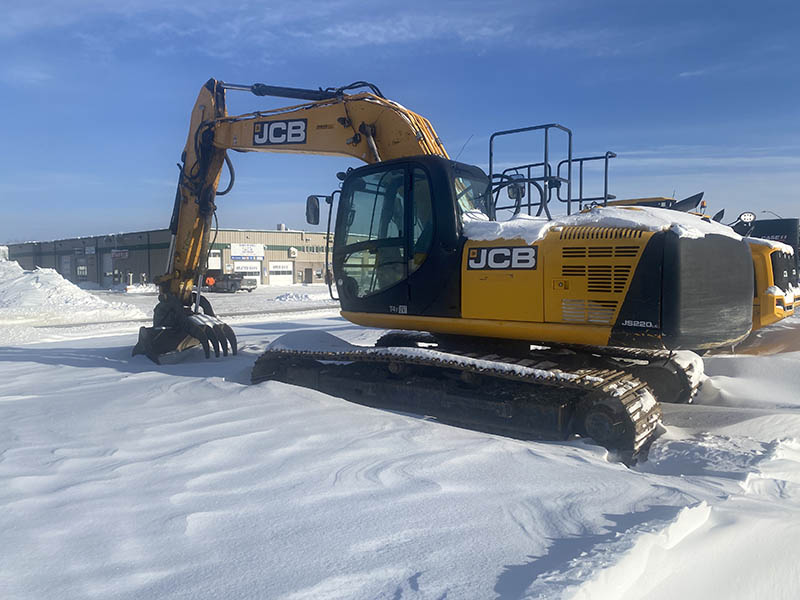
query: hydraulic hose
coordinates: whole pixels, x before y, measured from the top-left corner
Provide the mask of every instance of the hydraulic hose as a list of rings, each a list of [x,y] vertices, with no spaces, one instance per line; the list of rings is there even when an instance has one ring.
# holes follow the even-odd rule
[[[230,192],[234,184],[235,178],[235,172],[231,161],[226,151],[224,157],[225,163],[229,169],[230,179],[228,185],[224,191],[217,191],[216,196],[221,196],[225,195]]]

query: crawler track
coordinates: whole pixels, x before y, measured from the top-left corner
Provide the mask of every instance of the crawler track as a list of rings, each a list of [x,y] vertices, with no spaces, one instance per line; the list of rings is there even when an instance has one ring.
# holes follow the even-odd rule
[[[675,403],[691,403],[702,382],[703,374],[703,362],[699,355],[689,351],[649,350],[617,347],[565,346],[563,350],[574,353],[573,363],[624,369],[647,383],[651,388],[660,402]]]
[[[274,380],[298,385],[342,397],[360,404],[433,416],[445,422],[526,439],[564,439],[574,434],[587,435],[609,448],[637,455],[655,436],[662,410],[645,382],[623,369],[587,367],[574,368],[572,356],[563,361],[560,355],[503,356],[495,354],[413,347],[410,340],[401,346],[357,347],[327,351],[270,348],[257,360],[252,373],[252,383]]]

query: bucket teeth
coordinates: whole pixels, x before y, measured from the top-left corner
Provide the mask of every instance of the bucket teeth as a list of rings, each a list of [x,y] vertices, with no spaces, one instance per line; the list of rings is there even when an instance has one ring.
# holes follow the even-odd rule
[[[191,313],[177,327],[141,327],[139,333],[139,340],[132,350],[132,355],[143,354],[155,363],[160,365],[160,357],[165,354],[184,350],[201,344],[206,358],[210,358],[212,347],[215,357],[226,356],[230,353],[236,355],[238,350],[236,337],[231,327],[215,317],[209,315]]]

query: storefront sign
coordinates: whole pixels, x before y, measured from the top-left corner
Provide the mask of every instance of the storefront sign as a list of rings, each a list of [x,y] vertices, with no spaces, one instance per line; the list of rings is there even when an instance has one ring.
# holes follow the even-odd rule
[[[263,244],[253,244],[231,243],[231,259],[235,261],[242,260],[262,260],[264,256],[264,248]]]
[[[252,261],[234,261],[234,272],[251,273],[259,274],[261,269],[260,263]]]
[[[127,259],[129,255],[129,251],[126,249],[112,249],[111,254],[112,259]]]

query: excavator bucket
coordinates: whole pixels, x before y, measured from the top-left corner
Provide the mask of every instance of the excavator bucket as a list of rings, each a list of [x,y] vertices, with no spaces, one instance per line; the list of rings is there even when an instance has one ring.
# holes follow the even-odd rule
[[[195,312],[190,308],[183,306],[174,298],[161,300],[154,310],[154,327],[140,327],[138,341],[131,352],[133,356],[143,354],[159,365],[161,356],[202,345],[206,358],[210,358],[212,349],[216,357],[237,353],[238,349],[236,336],[231,327],[217,318],[208,302],[202,299],[198,306],[206,312]]]

